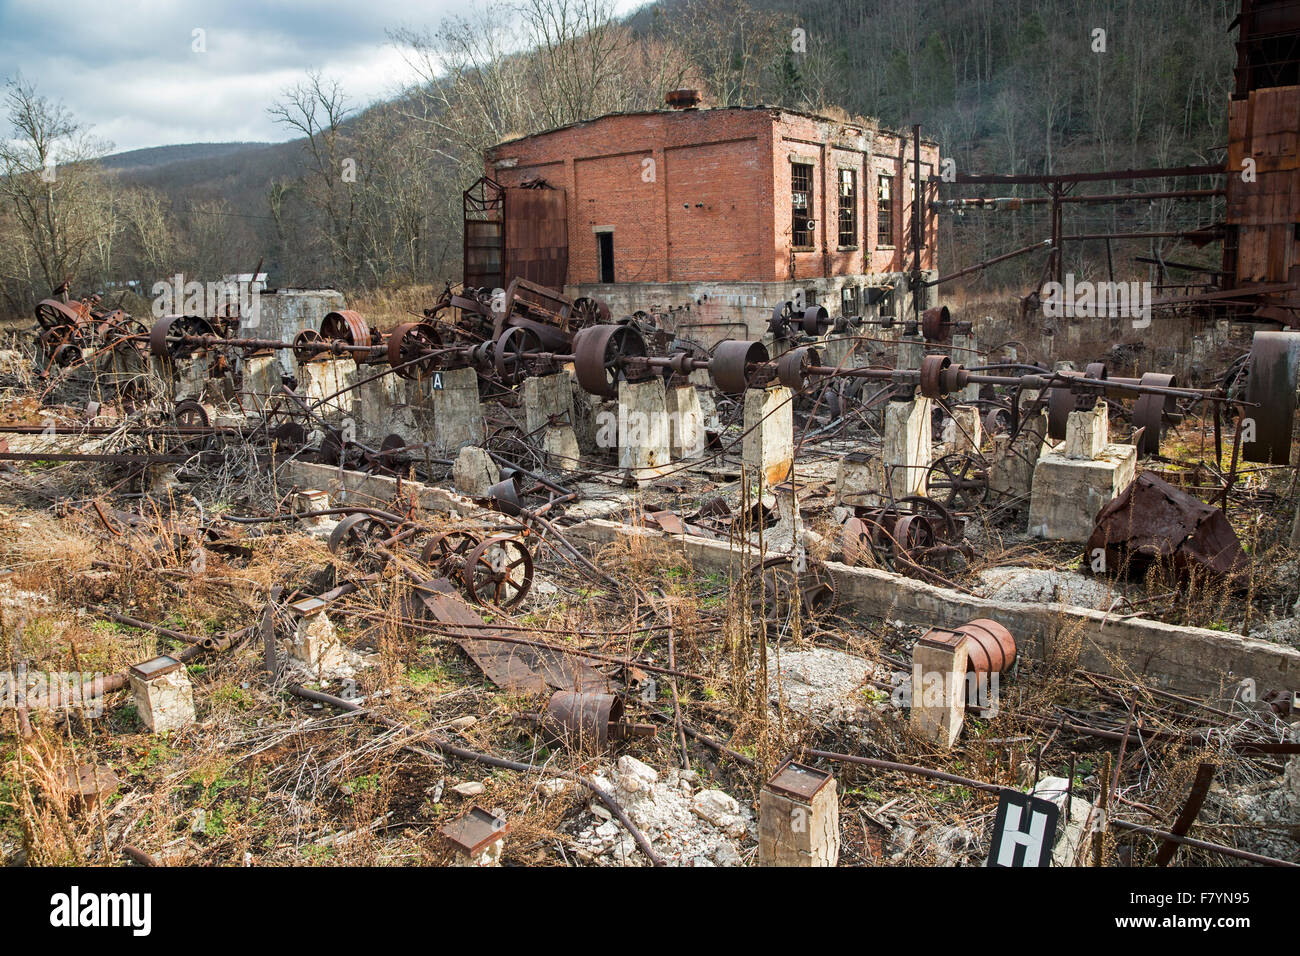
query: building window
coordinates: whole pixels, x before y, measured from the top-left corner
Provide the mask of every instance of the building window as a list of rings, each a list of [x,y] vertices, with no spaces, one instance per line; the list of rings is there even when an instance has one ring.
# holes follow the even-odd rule
[[[857,246],[857,184],[856,171],[851,169],[839,169],[838,208],[839,247]]]
[[[792,181],[792,245],[796,247],[810,247],[814,245],[813,233],[814,221],[812,214],[814,207],[813,184],[813,168],[811,164],[791,163]]]
[[[855,316],[859,314],[859,293],[857,287],[846,287],[841,288],[841,315],[845,317]]]
[[[877,245],[882,246],[894,246],[894,176],[879,175],[878,180],[877,211],[878,215]]]
[[[878,310],[878,318],[882,319],[892,319],[895,317],[894,308],[894,290],[891,288],[884,291],[879,301]]]
[[[596,233],[598,245],[598,257],[599,281],[604,284],[615,283],[614,260],[614,233],[609,230]]]

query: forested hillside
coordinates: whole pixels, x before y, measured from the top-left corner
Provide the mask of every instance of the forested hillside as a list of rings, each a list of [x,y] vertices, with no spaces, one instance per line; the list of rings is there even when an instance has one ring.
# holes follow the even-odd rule
[[[611,111],[658,108],[667,89],[698,86],[709,105],[774,104],[838,115],[878,117],[886,127],[920,123],[963,171],[1019,173],[1170,165],[1221,159],[1233,59],[1234,0],[661,0],[620,21],[604,0],[525,0],[476,5],[463,16],[390,35],[410,66],[410,91],[396,102],[358,105],[328,74],[312,75],[265,106],[294,141],[280,145],[198,144],[159,153],[144,149],[103,160],[86,136],[96,117],[70,117],[31,85],[9,85],[10,141],[0,148],[0,287],[6,308],[20,312],[68,275],[77,291],[142,283],[179,271],[198,279],[250,268],[263,256],[274,284],[332,285],[349,290],[459,278],[461,190],[481,172],[480,150],[500,140]],[[977,213],[943,226],[943,271],[1046,236],[1041,216]],[[1095,212],[1110,226],[1206,222],[1215,211],[1204,203],[1181,211],[1162,203],[1120,212]],[[1037,264],[1018,261],[975,281],[1022,283]],[[49,184],[38,173],[53,159],[63,174]]]

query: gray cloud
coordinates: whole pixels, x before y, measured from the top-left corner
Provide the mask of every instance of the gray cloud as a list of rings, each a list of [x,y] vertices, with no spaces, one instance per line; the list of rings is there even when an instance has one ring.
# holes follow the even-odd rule
[[[404,26],[423,30],[464,5],[456,0],[260,0],[177,0],[161,3],[139,0],[111,3],[89,0],[0,0],[0,76],[8,77],[19,71],[49,98],[62,100],[80,121],[119,150],[184,142],[287,139],[289,135],[268,118],[265,107],[284,88],[300,80],[309,68],[340,78],[354,106],[363,106],[396,90],[410,75],[384,31]],[[206,54],[192,50],[194,29],[205,30]]]

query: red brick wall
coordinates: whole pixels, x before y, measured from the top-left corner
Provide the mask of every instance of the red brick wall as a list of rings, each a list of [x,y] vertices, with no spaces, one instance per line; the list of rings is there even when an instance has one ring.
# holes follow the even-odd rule
[[[773,109],[721,109],[614,115],[493,147],[486,155],[486,173],[508,187],[539,175],[566,192],[569,218],[569,285],[599,282],[596,228],[613,227],[616,282],[773,281],[791,279],[791,153],[814,160],[815,248],[794,252],[795,279],[904,269],[911,265],[904,255],[908,235],[905,205],[910,191],[910,173],[901,164],[911,145],[890,136]],[[858,248],[840,249],[838,241],[837,169],[843,164],[857,170]],[[876,249],[875,170],[893,169],[897,195],[894,251]],[[923,163],[937,169],[937,149],[923,145]],[[935,253],[929,242],[922,267],[932,268]]]

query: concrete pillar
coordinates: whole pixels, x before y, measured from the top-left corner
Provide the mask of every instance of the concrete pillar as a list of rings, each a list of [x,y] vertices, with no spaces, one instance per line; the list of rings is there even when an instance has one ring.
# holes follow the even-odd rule
[[[914,336],[900,335],[897,350],[897,356],[896,369],[919,369],[926,352],[926,346],[925,339],[921,336]]]
[[[453,465],[453,483],[458,491],[471,496],[483,497],[488,495],[490,487],[500,481],[500,469],[484,448],[468,445],[461,448]]]
[[[744,421],[743,460],[748,470],[759,473],[761,483],[766,487],[785,481],[789,476],[793,466],[793,407],[791,390],[783,385],[764,389],[747,389],[744,399]]]
[[[1062,777],[1042,777],[1031,791],[1031,795],[1056,804],[1061,811],[1052,852],[1052,867],[1063,867],[1088,865],[1092,831],[1088,821],[1094,805],[1077,791],[1070,792],[1069,781]]]
[[[1071,411],[1067,418],[1067,428],[1064,451],[1066,457],[1075,459],[1092,460],[1101,456],[1109,441],[1108,418],[1108,406],[1106,402],[1097,402],[1092,409]]]
[[[983,424],[978,407],[973,405],[958,405],[950,407],[951,415],[944,421],[942,439],[944,447],[943,454],[955,454],[965,452],[978,452],[983,440],[982,429]]]
[[[324,611],[319,609],[299,617],[289,649],[291,658],[311,671],[330,668],[342,659],[342,649],[335,626]]]
[[[954,364],[962,364],[969,367],[981,364],[980,357],[976,354],[977,344],[976,336],[972,333],[953,333],[951,343],[953,347],[952,360]],[[950,400],[964,403],[973,402],[978,399],[980,386],[976,383],[971,383],[952,395]]]
[[[663,378],[655,377],[643,382],[619,382],[619,418],[618,425],[620,469],[631,470],[632,477],[639,483],[646,483],[657,477],[670,462],[666,390]]]
[[[435,372],[425,383],[432,407],[434,424],[433,443],[439,451],[448,451],[468,444],[481,443],[484,438],[484,416],[479,397],[477,373],[472,367]]]
[[[879,462],[867,451],[854,451],[840,457],[837,466],[835,485],[836,497],[836,504],[847,505],[874,505],[878,503],[881,480],[881,470]]]
[[[1015,498],[1030,496],[1035,466],[1040,456],[1047,431],[1047,413],[1043,407],[1033,416],[1026,416],[1025,410],[1037,396],[1037,390],[1025,390],[1021,396],[1022,427],[1013,444],[1005,435],[995,439],[991,465],[989,471],[989,483],[991,492],[996,495]]]
[[[829,773],[787,761],[767,783],[760,793],[759,812],[759,865],[786,867],[832,867],[837,865],[840,841],[838,821],[838,797],[836,780]]]
[[[882,459],[889,488],[895,498],[924,493],[926,471],[931,463],[931,420],[932,402],[930,398],[918,397],[910,401],[890,401],[885,409],[884,432]]]
[[[914,728],[927,739],[946,749],[952,746],[960,735],[965,713],[967,652],[965,635],[959,632],[933,627],[915,643],[913,650],[910,720]]]
[[[254,354],[243,359],[241,365],[241,382],[240,393],[242,406],[249,411],[262,409],[270,395],[277,390],[282,380],[280,366],[277,356],[273,354]]]
[[[330,500],[328,492],[316,489],[299,490],[290,496],[290,511],[296,514],[328,510],[330,506]],[[318,515],[318,516],[302,519],[297,523],[300,529],[308,531],[321,530],[325,528],[332,528],[336,522],[331,520],[330,516]]]
[[[686,385],[666,389],[666,405],[669,418],[669,445],[671,457],[675,460],[699,457],[704,452],[706,441],[703,413],[698,392],[694,386]]]
[[[161,656],[129,669],[128,673],[137,712],[142,722],[149,731],[156,734],[184,728],[194,722],[196,717],[191,683],[186,668],[180,661],[168,656]]]
[[[355,396],[353,391],[343,391],[355,385],[358,380],[356,363],[349,358],[332,358],[300,364],[298,373],[299,393],[311,404],[322,402],[313,409],[323,419],[333,422],[353,415],[353,403]],[[328,397],[342,391],[342,394],[324,401]]]

